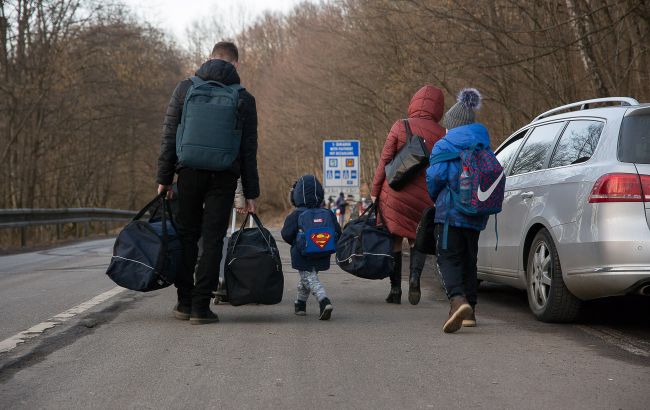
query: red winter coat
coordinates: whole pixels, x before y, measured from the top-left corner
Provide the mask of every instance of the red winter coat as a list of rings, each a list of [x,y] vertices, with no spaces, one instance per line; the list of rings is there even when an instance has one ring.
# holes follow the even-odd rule
[[[425,208],[430,207],[434,205],[427,192],[425,176],[425,168],[403,188],[399,191],[392,190],[386,181],[385,167],[394,157],[399,150],[406,142],[406,131],[402,120],[398,120],[393,125],[387,137],[374,177],[371,195],[379,198],[379,203],[381,218],[393,235],[414,239],[417,226]],[[430,152],[434,144],[445,135],[445,129],[438,124],[442,117],[444,109],[444,97],[441,90],[427,84],[415,93],[409,105],[408,114],[409,125],[414,135],[418,135],[424,138],[427,148]]]

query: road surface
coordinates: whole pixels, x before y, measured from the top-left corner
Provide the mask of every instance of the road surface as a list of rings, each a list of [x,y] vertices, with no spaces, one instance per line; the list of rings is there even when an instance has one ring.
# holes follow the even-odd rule
[[[478,327],[447,336],[441,329],[449,307],[435,277],[431,257],[425,272],[423,299],[418,306],[385,304],[389,282],[360,280],[335,268],[320,276],[335,307],[331,322],[317,321],[318,303],[310,299],[306,318],[292,314],[297,273],[289,267],[288,247],[280,242],[285,271],[285,295],[282,304],[271,306],[216,306],[221,322],[213,325],[193,326],[170,316],[176,292],[171,288],[144,294],[119,289],[103,274],[110,258],[112,240],[100,240],[26,254],[0,257],[0,408],[101,408],[376,409],[521,408],[647,409],[650,386],[650,299],[631,298],[590,303],[587,314],[575,325],[544,324],[536,321],[528,311],[525,293],[500,286],[483,284],[477,309]]]

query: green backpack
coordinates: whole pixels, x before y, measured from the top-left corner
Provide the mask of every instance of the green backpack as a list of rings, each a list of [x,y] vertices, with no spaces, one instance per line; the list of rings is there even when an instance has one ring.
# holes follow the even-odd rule
[[[192,85],[187,92],[184,104],[181,121],[176,133],[176,152],[180,166],[203,170],[218,171],[229,169],[238,156],[241,139],[241,130],[239,114],[240,102],[239,93],[245,89],[238,84],[228,86],[216,81],[205,81],[196,76],[190,77]]]

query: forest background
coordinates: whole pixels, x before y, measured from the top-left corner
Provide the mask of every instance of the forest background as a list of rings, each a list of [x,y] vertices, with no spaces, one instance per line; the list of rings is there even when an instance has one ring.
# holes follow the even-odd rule
[[[262,193],[259,203],[262,212],[279,214],[289,207],[287,194],[293,179],[304,173],[322,174],[321,141],[326,138],[359,139],[362,145],[362,179],[366,193],[387,133],[394,121],[405,116],[410,97],[423,84],[434,84],[445,91],[446,107],[451,106],[460,87],[476,86],[485,98],[479,119],[489,127],[494,147],[537,114],[552,107],[582,99],[612,96],[630,96],[650,102],[650,0],[338,0],[302,3],[286,14],[267,13],[253,21],[228,22],[207,14],[187,29],[188,44],[181,46],[171,36],[133,16],[123,4],[89,0],[0,0],[0,179],[3,183],[0,208],[95,207],[137,209],[155,194],[155,176],[164,110],[175,85],[205,60],[215,42],[228,37],[239,45],[242,83],[256,96],[259,119],[259,165]]]

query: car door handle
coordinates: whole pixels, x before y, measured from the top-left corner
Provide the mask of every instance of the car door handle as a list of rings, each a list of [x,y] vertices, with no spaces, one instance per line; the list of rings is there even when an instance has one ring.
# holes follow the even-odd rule
[[[526,192],[519,195],[524,199],[530,199],[534,197],[534,192]]]

